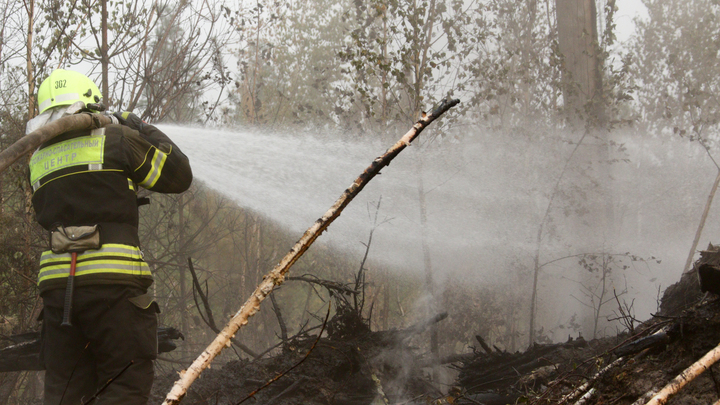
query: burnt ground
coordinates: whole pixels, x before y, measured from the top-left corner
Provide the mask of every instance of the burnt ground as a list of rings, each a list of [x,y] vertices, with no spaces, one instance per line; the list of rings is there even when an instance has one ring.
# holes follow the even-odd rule
[[[183,404],[237,404],[255,390],[280,373],[300,363],[297,367],[245,402],[257,404],[358,404],[475,404],[496,405],[521,403],[538,404],[632,404],[651,389],[659,389],[720,343],[720,298],[713,294],[703,299],[695,273],[689,273],[680,282],[667,289],[663,297],[660,314],[622,335],[594,341],[575,340],[555,345],[538,345],[523,353],[506,353],[488,347],[448,359],[442,363],[459,371],[455,386],[444,395],[429,382],[427,362],[411,344],[410,338],[423,330],[422,326],[402,330],[372,332],[345,313],[328,323],[329,336],[318,341],[315,336],[306,336],[289,341],[280,353],[268,358],[231,362],[218,369],[210,368],[193,385]],[[715,365],[672,397],[668,404],[688,405],[712,403],[720,398],[720,365]],[[160,403],[178,376],[160,376],[154,388],[152,403]],[[583,402],[577,401],[592,387],[595,393]],[[612,367],[598,378],[593,378],[598,371],[612,363]],[[588,389],[574,391],[582,384],[589,381]],[[316,342],[306,360],[301,361]]]
[[[273,357],[229,362],[219,369],[212,368],[205,371],[192,387],[182,404],[237,404],[277,375],[295,367],[249,399],[247,404],[327,404],[350,405],[372,404],[379,398],[395,403],[410,399],[423,400],[436,398],[441,394],[427,382],[419,365],[421,360],[407,343],[407,339],[418,332],[420,328],[397,331],[371,332],[363,324],[351,319],[353,314],[345,312],[328,322],[328,337],[318,340],[316,336],[307,336],[292,340],[283,347],[282,352]],[[158,378],[153,389],[153,397],[149,403],[160,403],[176,379],[176,374]]]
[[[666,336],[658,340],[645,349],[639,348],[623,356],[625,360],[602,377],[595,385],[599,396],[586,403],[591,404],[631,404],[651,389],[659,389],[663,387],[685,369],[698,360],[720,343],[720,297],[711,294],[703,299],[695,273],[687,273],[680,282],[668,289],[664,294],[660,314],[637,330],[638,334],[646,335],[663,328],[667,328]],[[689,383],[666,403],[679,405],[710,404],[720,399],[720,365],[716,364],[707,371]],[[606,362],[616,359],[618,350],[611,354],[605,354]],[[637,341],[636,337],[627,339]]]
[[[630,332],[615,337],[587,342],[577,340],[557,345],[537,346],[522,354],[485,354],[461,365],[458,383],[464,392],[458,403],[483,403],[489,405],[498,405],[507,403],[554,404],[615,404],[619,405],[644,404],[650,399],[651,395],[638,402],[639,398],[652,390],[658,391],[684,370],[720,343],[720,297],[711,293],[707,298],[701,293],[696,273],[688,273],[677,283],[666,290],[662,300],[660,313]],[[712,404],[720,398],[720,365],[716,364],[688,384],[666,403],[679,405]],[[506,399],[483,401],[482,396],[491,392],[506,395]],[[581,397],[592,388],[594,393],[581,401]],[[597,377],[598,372],[605,368],[606,372]],[[585,383],[589,383],[585,389],[577,389]]]

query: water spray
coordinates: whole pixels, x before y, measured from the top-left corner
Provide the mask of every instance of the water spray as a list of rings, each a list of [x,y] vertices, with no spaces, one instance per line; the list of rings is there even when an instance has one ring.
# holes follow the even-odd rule
[[[189,387],[220,353],[225,347],[231,346],[231,340],[239,329],[248,323],[248,318],[256,314],[262,301],[278,286],[283,283],[285,276],[290,268],[341,213],[344,208],[356,197],[368,183],[421,133],[423,129],[448,110],[459,103],[458,99],[442,100],[440,105],[429,114],[425,113],[401,139],[391,147],[381,156],[375,159],[331,207],[331,208],[308,229],[290,251],[265,277],[249,298],[221,331],[215,339],[187,369],[183,371],[164,401],[163,405],[177,405],[184,397]]]

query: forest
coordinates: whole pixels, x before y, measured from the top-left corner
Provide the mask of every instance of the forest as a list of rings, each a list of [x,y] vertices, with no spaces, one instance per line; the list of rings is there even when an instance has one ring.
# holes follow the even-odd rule
[[[507,354],[576,339],[594,340],[626,335],[660,311],[662,293],[690,270],[706,245],[716,241],[720,219],[712,201],[720,179],[717,157],[720,110],[720,3],[713,0],[641,0],[642,12],[631,22],[617,18],[625,5],[615,0],[314,0],[310,1],[120,0],[0,0],[0,151],[24,136],[26,122],[37,115],[37,88],[54,68],[79,71],[95,80],[110,111],[130,111],[164,130],[188,154],[196,178],[190,190],[180,195],[139,194],[152,202],[140,208],[142,250],[154,273],[153,292],[161,308],[159,324],[175,328],[183,335],[175,350],[161,354],[155,365],[156,376],[175,376],[198,356],[298,239],[369,164],[445,98],[461,100],[423,132],[302,257],[213,365],[213,369],[286,354],[313,340],[321,329],[329,336],[346,336],[355,330],[405,334],[403,350],[425,361],[423,378],[441,397],[457,384],[458,370],[447,366],[457,357],[480,351],[478,343]],[[12,336],[39,331],[42,303],[37,287],[39,255],[47,248],[48,234],[35,221],[25,157],[0,174],[0,349],[13,344]],[[0,403],[33,404],[42,402],[42,371],[0,372]],[[633,26],[629,37],[618,40],[620,24]],[[416,403],[406,396],[383,403]]]

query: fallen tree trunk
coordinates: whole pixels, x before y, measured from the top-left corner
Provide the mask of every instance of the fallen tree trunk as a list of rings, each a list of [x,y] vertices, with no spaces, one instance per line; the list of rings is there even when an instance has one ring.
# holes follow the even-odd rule
[[[112,120],[109,116],[96,113],[81,113],[64,117],[52,122],[21,138],[9,147],[0,153],[0,173],[23,156],[31,152],[47,141],[63,133],[76,130],[91,129],[96,129],[111,124]]]
[[[716,362],[720,359],[720,345],[718,345],[699,360],[686,369],[676,377],[653,397],[646,405],[661,405],[666,403],[670,397],[675,394],[687,384],[705,371]]]
[[[684,274],[691,270],[692,260],[695,254],[708,214],[712,204],[713,199],[720,183],[720,167],[719,169],[715,181],[712,187],[707,200],[706,205],[704,210],[694,239],[682,274]]]
[[[594,394],[595,390],[594,388],[586,392],[587,389],[611,369],[619,365],[625,361],[625,357],[620,357],[599,371],[590,379],[561,399],[560,403],[563,404],[572,401],[579,395],[585,393],[578,402],[582,401],[587,396],[588,398]]]
[[[248,323],[248,318],[252,316],[259,310],[259,306],[272,290],[284,281],[284,277],[290,268],[333,221],[340,215],[343,210],[366,185],[373,178],[386,166],[420,134],[424,128],[448,110],[459,103],[457,99],[445,100],[433,111],[429,114],[423,113],[422,116],[404,136],[381,156],[375,159],[323,216],[316,221],[302,236],[289,252],[264,279],[245,303],[231,319],[215,339],[184,372],[168,394],[164,402],[167,405],[179,403],[185,395],[189,387],[210,364],[215,357],[228,345],[239,328]]]
[[[515,384],[525,376],[532,376],[534,371],[542,367],[554,366],[556,362],[552,355],[560,350],[586,346],[588,342],[578,339],[570,342],[547,345],[534,344],[532,348],[523,353],[492,352],[486,355],[477,353],[474,359],[465,363],[459,368],[460,372],[457,379],[459,385],[475,392],[479,391],[500,390]]]
[[[670,341],[670,336],[668,333],[672,327],[667,326],[649,336],[641,338],[619,347],[613,351],[618,357],[626,357],[640,352],[646,349],[655,347],[666,344]]]

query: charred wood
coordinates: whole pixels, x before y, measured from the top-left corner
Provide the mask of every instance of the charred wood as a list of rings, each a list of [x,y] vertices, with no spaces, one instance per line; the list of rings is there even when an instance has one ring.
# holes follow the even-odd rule
[[[285,342],[288,338],[287,328],[280,309],[279,305],[276,300],[274,292],[270,294],[271,301],[273,308],[273,310],[276,315],[280,329],[281,333],[281,339]]]
[[[0,372],[26,371],[33,370],[44,370],[44,366],[40,360],[40,353],[41,347],[40,336],[40,332],[32,332],[8,337],[8,339],[16,344],[4,348],[0,350]],[[177,347],[175,340],[185,338],[180,331],[172,327],[164,327],[160,326],[157,331],[158,341],[158,353],[164,353],[174,351]]]
[[[482,404],[483,405],[501,405],[514,404],[519,397],[518,395],[506,395],[489,392],[466,395],[457,399],[456,403],[460,405]]]
[[[220,329],[217,326],[214,319],[212,310],[209,301],[207,291],[203,293],[201,285],[193,266],[192,259],[188,257],[188,265],[193,281],[193,297],[199,314],[201,318],[208,327],[216,333],[220,333]],[[249,355],[255,358],[259,355],[234,337],[231,338],[232,343]],[[206,315],[203,314],[197,301],[197,295],[199,295]]]
[[[315,284],[319,285],[331,291],[336,291],[343,294],[350,295],[357,295],[358,291],[345,286],[340,283],[332,281],[319,279],[315,276],[311,275],[306,275],[302,276],[291,276],[286,278],[287,281],[303,281],[308,283]]]
[[[493,352],[492,350],[482,337],[483,336],[477,335],[475,337],[476,339],[487,354],[493,354]]]
[[[709,247],[709,250],[700,252],[700,258],[696,262],[692,271],[683,274],[680,281],[668,287],[664,292],[661,300],[660,309],[660,315],[665,316],[675,316],[680,315],[686,309],[698,303],[701,299],[703,295],[700,289],[700,285],[697,272],[699,268],[704,266],[713,267],[718,266],[720,259],[720,254],[716,251],[712,251]]]
[[[411,337],[424,332],[431,326],[447,318],[448,314],[447,311],[434,316],[431,318],[420,322],[405,329],[399,330],[391,330],[374,332],[374,335],[381,340],[391,344],[403,341]]]
[[[461,366],[458,378],[459,385],[463,387],[470,393],[485,391],[504,389],[515,385],[541,367],[554,366],[554,362],[549,358],[552,353],[563,349],[583,347],[588,343],[582,339],[577,339],[565,343],[548,345],[535,344],[531,349],[523,353],[491,352],[493,354],[486,354],[476,353],[475,357]]]
[[[454,354],[442,357],[438,359],[427,359],[418,362],[418,366],[422,368],[426,367],[430,367],[434,365],[443,365],[455,363],[464,363],[470,361],[476,357],[476,353],[461,353],[459,354]]]
[[[0,350],[0,372],[21,371],[28,370],[43,370],[44,368],[40,361],[40,340],[38,331],[36,339],[10,346]]]
[[[669,333],[670,327],[666,327],[653,334],[628,343],[616,349],[614,352],[618,357],[622,357],[636,354],[646,349],[650,349],[663,346],[670,342],[671,339]]]
[[[708,291],[715,294],[720,294],[720,246],[715,246],[710,244],[706,250],[700,252],[700,259],[695,263],[694,268],[698,277],[701,291],[706,292]]]

